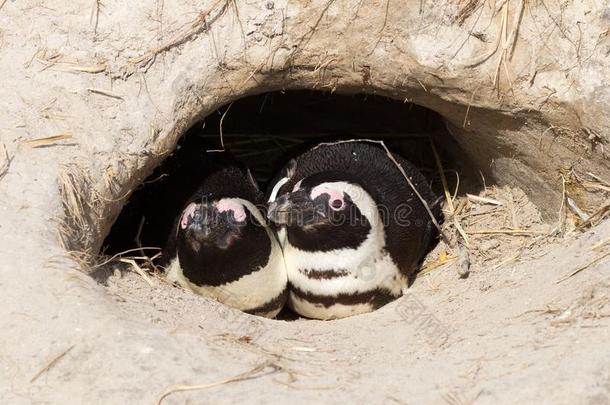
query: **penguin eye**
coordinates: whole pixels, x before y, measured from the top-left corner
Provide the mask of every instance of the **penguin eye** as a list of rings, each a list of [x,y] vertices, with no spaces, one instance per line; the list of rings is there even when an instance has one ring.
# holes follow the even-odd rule
[[[330,202],[330,207],[335,211],[341,210],[344,206],[344,201],[340,199],[335,199]]]
[[[324,194],[328,195],[328,204],[333,211],[338,211],[344,208],[344,194],[340,191],[334,189],[325,185],[326,184],[322,184],[317,186],[312,189],[310,195],[313,200],[320,196]]]

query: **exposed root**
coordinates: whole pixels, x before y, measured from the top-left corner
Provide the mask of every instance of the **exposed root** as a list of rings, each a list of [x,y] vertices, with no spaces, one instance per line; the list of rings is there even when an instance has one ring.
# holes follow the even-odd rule
[[[154,60],[156,56],[186,42],[200,33],[208,31],[210,24],[224,14],[228,7],[229,0],[217,0],[214,4],[204,11],[200,12],[197,18],[190,23],[187,27],[183,29],[162,45],[151,49],[139,57],[131,58],[129,61],[130,64],[140,68],[148,68]],[[211,21],[208,21],[208,17],[210,17],[215,10],[216,12]]]

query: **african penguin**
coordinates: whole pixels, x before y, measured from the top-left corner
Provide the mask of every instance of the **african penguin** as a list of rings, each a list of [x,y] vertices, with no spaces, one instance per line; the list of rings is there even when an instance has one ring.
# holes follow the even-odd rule
[[[345,142],[319,145],[292,160],[275,179],[268,194],[268,217],[278,228],[278,236],[283,248],[289,285],[288,305],[297,313],[306,317],[321,319],[341,318],[374,310],[399,297],[412,279],[432,240],[436,235],[436,230],[427,211],[396,165],[379,145],[368,142]],[[422,174],[411,164],[400,156],[394,155],[415,187],[437,217],[441,215],[433,194]]]
[[[265,220],[263,196],[249,172],[236,167],[225,167],[211,174],[204,179],[200,187],[187,202],[176,222],[163,254],[169,279],[198,294],[246,312],[267,317],[275,317],[285,303],[287,295],[287,277],[281,248],[274,234]],[[263,212],[258,208],[263,206]]]

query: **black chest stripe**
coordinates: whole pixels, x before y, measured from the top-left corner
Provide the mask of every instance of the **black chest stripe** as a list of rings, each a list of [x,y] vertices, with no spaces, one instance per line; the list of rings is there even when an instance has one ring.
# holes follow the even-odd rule
[[[343,269],[337,270],[331,269],[333,270],[323,270],[303,269],[299,269],[299,272],[309,278],[318,280],[327,279],[331,279],[343,277],[348,275],[351,273],[348,271]]]
[[[371,225],[364,215],[354,206],[346,215],[323,224],[309,228],[300,226],[291,226],[287,227],[287,238],[290,244],[302,250],[310,252],[326,252],[338,249],[356,249],[362,245],[367,238],[372,229]]]
[[[288,294],[288,290],[284,289],[279,295],[275,297],[263,304],[257,307],[250,309],[244,311],[244,312],[255,315],[264,314],[277,310],[283,307],[287,299]]]
[[[399,297],[394,295],[388,289],[377,288],[363,292],[347,293],[341,293],[334,295],[321,295],[301,290],[290,283],[290,290],[296,297],[314,304],[318,304],[327,308],[331,307],[332,305],[339,304],[347,306],[362,304],[369,304],[375,309],[377,309]]]

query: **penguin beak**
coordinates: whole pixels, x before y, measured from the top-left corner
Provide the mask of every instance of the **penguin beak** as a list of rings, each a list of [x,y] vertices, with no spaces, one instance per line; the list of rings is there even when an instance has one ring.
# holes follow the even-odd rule
[[[268,208],[267,216],[269,220],[279,225],[295,226],[293,225],[301,226],[309,219],[313,218],[316,212],[315,205],[305,190],[297,190],[297,191],[279,196],[275,201],[271,202]]]
[[[201,204],[199,208],[188,218],[187,223],[187,227],[190,232],[189,233],[197,239],[200,240],[204,240],[208,238],[211,233],[212,213],[213,207],[209,204]]]

